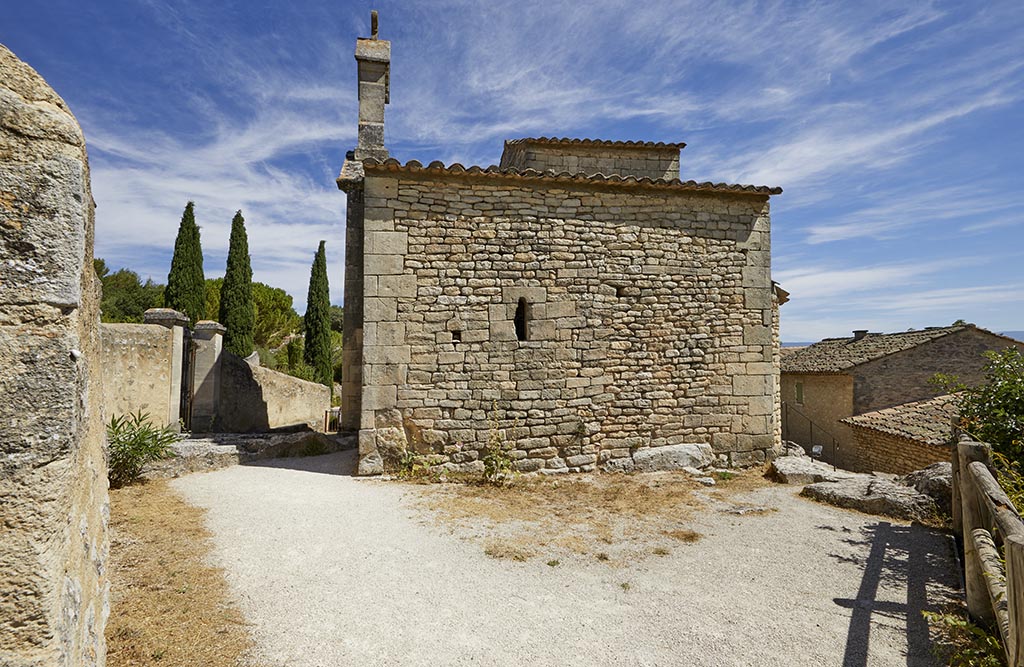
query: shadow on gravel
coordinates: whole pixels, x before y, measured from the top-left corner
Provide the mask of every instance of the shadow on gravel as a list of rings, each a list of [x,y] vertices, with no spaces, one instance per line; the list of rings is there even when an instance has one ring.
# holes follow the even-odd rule
[[[243,464],[250,467],[278,468],[313,473],[346,476],[354,476],[357,468],[358,454],[357,450],[347,450],[328,454],[316,456],[278,458],[259,460]]]
[[[880,522],[863,530],[863,539],[850,538],[844,542],[867,551],[866,558],[832,555],[839,560],[847,562],[855,561],[864,566],[864,573],[855,599],[834,598],[835,605],[852,609],[842,667],[865,667],[868,663],[872,614],[904,622],[907,634],[907,653],[906,664],[910,667],[930,667],[936,664],[931,648],[928,625],[921,611],[939,611],[941,601],[928,601],[928,585],[948,590],[959,590],[959,576],[950,567],[953,544],[950,536],[920,525],[906,526]],[[905,601],[878,600],[879,587],[884,584],[886,591],[897,591],[899,600],[905,597]]]

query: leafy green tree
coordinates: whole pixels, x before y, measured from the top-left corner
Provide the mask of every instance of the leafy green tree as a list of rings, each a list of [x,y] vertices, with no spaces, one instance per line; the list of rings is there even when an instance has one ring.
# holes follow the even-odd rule
[[[337,331],[331,330],[331,360],[333,372],[333,381],[336,383],[342,383],[343,363],[343,335]]]
[[[325,242],[321,240],[312,266],[307,301],[307,308],[304,319],[305,330],[304,357],[305,363],[313,369],[316,381],[332,387],[333,370],[331,362],[330,319],[329,287],[326,262]]]
[[[205,285],[199,227],[195,223],[193,202],[189,201],[184,210],[179,227],[164,296],[166,306],[181,311],[194,323],[207,317]]]
[[[259,282],[253,282],[253,297],[255,316],[254,340],[256,345],[271,348],[279,347],[288,335],[298,332],[301,327],[301,319],[292,306],[293,300],[283,289],[275,288]]]
[[[339,333],[343,333],[344,311],[341,306],[331,305],[330,308],[330,314],[331,330]]]
[[[164,286],[148,279],[143,283],[137,273],[125,268],[111,273],[103,259],[97,257],[94,261],[94,267],[102,285],[101,312],[101,321],[113,323],[117,322],[142,323],[145,310],[151,308],[161,307],[163,303]]]
[[[224,278],[216,278],[214,279],[206,279],[205,286],[206,311],[209,317],[220,317],[220,299]]]
[[[219,322],[227,328],[224,337],[224,349],[240,357],[246,357],[253,352],[255,319],[252,290],[252,273],[246,233],[242,214],[239,210],[233,218],[228,251],[227,264],[220,295]]]
[[[944,384],[948,390],[959,390],[959,427],[976,439],[991,444],[994,450],[1016,460],[1024,459],[1024,356],[1017,348],[1009,347],[1000,352],[986,351],[985,382],[975,387],[965,387],[952,378],[944,377]]]

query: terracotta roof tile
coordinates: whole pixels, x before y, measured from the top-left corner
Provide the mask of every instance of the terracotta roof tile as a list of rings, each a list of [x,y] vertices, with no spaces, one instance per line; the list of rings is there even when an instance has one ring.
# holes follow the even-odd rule
[[[362,161],[365,171],[383,171],[416,173],[421,172],[432,172],[438,174],[475,174],[483,177],[504,178],[510,177],[540,179],[568,183],[618,183],[626,185],[644,185],[676,190],[697,191],[726,192],[735,194],[770,195],[782,194],[782,188],[776,187],[690,181],[682,181],[678,179],[654,179],[643,177],[598,174],[590,175],[566,172],[542,171],[529,168],[522,170],[511,168],[501,168],[495,165],[484,168],[477,166],[466,167],[458,163],[447,166],[437,160],[424,167],[419,161],[411,160],[404,164],[393,158],[382,161],[372,158]]]
[[[852,426],[864,428],[902,437],[935,446],[944,445],[949,441],[952,421],[958,411],[957,402],[958,394],[946,394],[934,398],[908,403],[847,418],[840,421]]]
[[[687,145],[683,142],[656,142],[634,141],[624,141],[589,139],[545,137],[537,138],[523,138],[506,140],[504,145],[535,144],[547,144],[587,146],[622,148],[665,149],[681,150]]]

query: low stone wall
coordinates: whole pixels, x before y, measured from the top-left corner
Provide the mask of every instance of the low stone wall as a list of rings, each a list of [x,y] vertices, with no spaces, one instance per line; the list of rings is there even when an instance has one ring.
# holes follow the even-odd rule
[[[103,401],[107,416],[146,411],[159,426],[178,424],[180,405],[182,341],[182,327],[169,328],[153,324],[115,324],[105,323],[100,326],[103,345],[103,366],[105,378]]]
[[[106,566],[108,505],[102,396],[98,285],[92,265],[94,211],[84,137],[66,104],[37,73],[0,44],[0,308],[0,392],[4,399],[0,424],[0,665],[7,667],[100,667],[105,664],[104,629],[108,613]]]
[[[929,445],[918,441],[857,426],[850,426],[849,430],[853,433],[854,443],[853,447],[846,450],[843,457],[844,468],[860,472],[880,472],[904,475],[924,468],[932,464],[950,460],[951,453],[949,447]]]
[[[221,374],[220,399],[216,430],[223,432],[249,433],[288,428],[309,428],[322,431],[325,411],[329,409],[331,395],[328,387],[255,365],[227,352],[223,352]]]

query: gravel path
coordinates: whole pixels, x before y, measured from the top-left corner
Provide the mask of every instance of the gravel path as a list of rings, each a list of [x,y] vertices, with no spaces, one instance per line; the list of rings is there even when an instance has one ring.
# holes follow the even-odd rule
[[[215,543],[214,557],[225,569],[268,665],[294,667],[356,665],[704,665],[720,667],[734,665],[932,665],[927,628],[919,611],[959,585],[949,536],[824,506],[796,497],[797,487],[771,487],[755,492],[750,501],[780,508],[770,514],[738,516],[709,506],[695,526],[705,538],[663,556],[616,568],[590,559],[565,560],[556,568],[537,558],[522,563],[486,557],[478,543],[458,539],[426,519],[407,495],[418,491],[398,484],[328,473],[353,466],[353,451],[319,457],[276,460],[264,466],[241,466],[180,478],[172,484],[191,503],[206,508]]]

